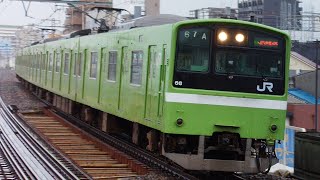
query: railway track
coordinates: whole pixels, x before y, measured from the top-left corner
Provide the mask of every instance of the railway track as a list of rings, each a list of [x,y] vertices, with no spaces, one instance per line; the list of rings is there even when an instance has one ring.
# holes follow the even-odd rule
[[[122,153],[120,153],[115,149],[106,145],[75,127],[71,124],[56,116],[48,110],[44,110],[43,112],[31,112],[18,114],[19,116],[37,132],[42,135],[41,137],[52,144],[56,148],[70,159],[75,164],[93,179],[105,179],[126,178],[130,178],[145,174],[148,170],[147,167],[128,156]]]
[[[25,164],[24,165],[22,159],[10,144],[10,140],[8,140],[8,138],[1,130],[0,141],[0,179],[17,179],[30,178],[31,173],[29,169],[28,170]],[[2,115],[0,118],[3,118]]]
[[[5,153],[2,149],[4,148],[2,147],[1,146],[0,153],[0,179],[18,179],[18,177],[15,172],[7,157]]]
[[[1,139],[0,137],[1,144],[1,148],[4,161],[5,160],[9,163],[8,166],[4,163],[4,167],[11,167],[11,172],[12,176],[15,176],[15,179],[77,179],[77,177],[72,173],[48,152],[46,150],[29,131],[19,124],[16,118],[10,113],[8,108],[4,104],[0,97],[0,117]]]
[[[38,99],[52,108],[45,113],[49,113],[53,116],[55,116],[61,120],[68,122],[71,126],[76,127],[88,133],[89,135],[94,137],[104,144],[106,143],[116,149],[117,152],[123,152],[120,154],[125,154],[130,156],[151,167],[151,169],[164,172],[170,176],[179,179],[199,179],[194,176],[190,174],[183,169],[172,164],[172,162],[168,162],[167,160],[160,157],[146,150],[142,149],[134,144],[128,142],[116,136],[111,135],[104,132],[95,128],[84,122],[79,120],[72,116],[65,113],[54,107],[49,103],[42,99]]]

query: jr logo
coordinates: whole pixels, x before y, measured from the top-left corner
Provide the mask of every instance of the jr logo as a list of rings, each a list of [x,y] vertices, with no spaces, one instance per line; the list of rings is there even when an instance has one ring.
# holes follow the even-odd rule
[[[274,92],[272,91],[273,85],[273,83],[269,82],[263,82],[262,88],[260,88],[260,85],[257,85],[257,91],[262,92],[266,91],[267,88],[269,92]]]

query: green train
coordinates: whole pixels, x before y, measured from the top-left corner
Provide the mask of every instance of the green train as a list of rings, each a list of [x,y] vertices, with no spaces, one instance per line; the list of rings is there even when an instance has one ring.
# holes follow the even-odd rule
[[[255,173],[263,171],[277,162],[274,150],[275,141],[284,139],[284,134],[286,113],[290,49],[291,43],[288,35],[277,29],[254,23],[228,19],[210,19],[206,20],[188,20],[141,27],[137,26],[133,28],[36,44],[25,48],[18,53],[16,59],[16,73],[19,78],[58,107],[71,107],[68,112],[107,132],[124,133],[136,144],[163,155],[188,170],[222,171]],[[60,105],[67,102],[66,106]]]

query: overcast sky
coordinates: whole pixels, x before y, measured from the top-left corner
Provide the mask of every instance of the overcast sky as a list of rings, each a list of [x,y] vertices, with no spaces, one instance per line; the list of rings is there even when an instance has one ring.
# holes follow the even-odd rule
[[[3,0],[0,4],[0,25],[26,25],[32,23],[38,24],[44,19],[53,19],[51,18],[59,19],[63,19],[64,15],[64,9],[63,4],[59,4],[59,6],[49,3],[40,3],[32,2],[27,15],[32,17],[26,17],[24,9],[21,1]],[[236,7],[237,1],[238,0],[175,0],[161,0],[160,7],[161,13],[182,15],[183,16],[188,16],[190,10],[208,7]],[[320,12],[320,0],[302,0],[302,5],[305,11],[311,11],[311,7],[314,7],[314,12]],[[115,7],[127,8],[132,9],[133,5],[130,5],[130,2],[134,2],[139,5],[142,0],[114,0],[113,3]],[[44,25],[52,25],[52,22],[46,21],[41,24]],[[25,6],[29,5],[26,1]],[[61,21],[60,25],[64,23]]]

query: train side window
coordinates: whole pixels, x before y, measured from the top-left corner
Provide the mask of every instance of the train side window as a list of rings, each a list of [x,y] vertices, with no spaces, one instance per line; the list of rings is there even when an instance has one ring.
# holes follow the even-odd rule
[[[57,73],[60,72],[61,60],[61,55],[62,54],[58,53],[56,55],[56,66],[55,70]]]
[[[70,54],[69,53],[65,53],[64,62],[64,74],[67,74],[65,75],[69,74],[69,68]]]
[[[117,51],[110,51],[109,54],[108,70],[108,77],[107,79],[112,81],[116,81],[116,73],[117,57]]]
[[[52,71],[53,69],[53,55],[51,52],[49,55],[49,66],[48,71]]]
[[[130,83],[138,85],[141,85],[142,79],[142,74],[143,56],[143,51],[133,51],[132,53],[131,70],[131,74]]]
[[[76,76],[77,74],[78,66],[77,68],[78,64],[78,53],[74,53],[74,61],[73,72],[74,70],[73,75]]]
[[[97,69],[98,53],[96,52],[91,52],[91,56],[90,69],[90,78],[96,78],[97,74]]]

